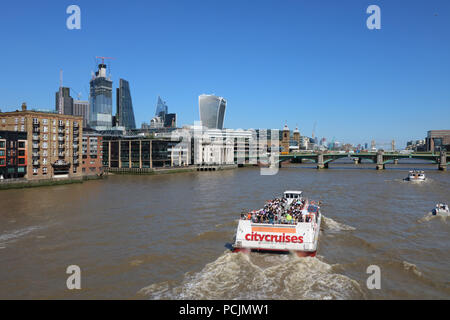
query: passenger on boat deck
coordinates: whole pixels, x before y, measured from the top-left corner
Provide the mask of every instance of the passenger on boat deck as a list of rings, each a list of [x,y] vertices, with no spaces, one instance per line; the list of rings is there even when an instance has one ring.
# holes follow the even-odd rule
[[[262,209],[249,212],[246,214],[241,215],[241,219],[250,220],[255,223],[264,223],[291,224],[306,221],[307,217],[302,217],[302,211],[305,204],[305,200],[298,200],[290,205],[288,210],[286,207],[287,199],[283,198],[279,198],[267,201]]]

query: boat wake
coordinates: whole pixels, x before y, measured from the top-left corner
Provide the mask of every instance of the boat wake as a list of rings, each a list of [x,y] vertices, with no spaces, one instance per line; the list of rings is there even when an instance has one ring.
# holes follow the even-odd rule
[[[435,219],[440,219],[442,222],[447,223],[447,217],[449,216],[441,215],[433,215],[433,213],[432,212],[428,212],[426,215],[416,221],[420,223],[428,222]]]
[[[322,224],[325,230],[328,231],[336,232],[341,231],[353,231],[357,229],[353,227],[336,221],[330,218],[328,218],[323,215],[322,216]]]
[[[186,274],[181,284],[177,284],[169,281],[153,284],[141,289],[137,294],[144,295],[150,299],[280,299],[357,299],[366,298],[364,293],[357,282],[346,276],[336,273],[332,266],[316,258],[299,258],[294,255],[280,255],[252,253],[248,255],[241,253],[232,253],[227,251],[213,262],[208,264],[198,273]]]
[[[1,234],[0,235],[0,248],[5,248],[6,244],[16,241],[20,238],[34,231],[43,228],[39,226],[30,226],[32,227],[28,227],[11,231],[6,231],[5,233]]]

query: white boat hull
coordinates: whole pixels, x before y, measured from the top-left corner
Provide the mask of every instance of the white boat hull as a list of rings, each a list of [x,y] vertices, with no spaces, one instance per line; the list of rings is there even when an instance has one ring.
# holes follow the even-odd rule
[[[319,214],[317,221],[307,222],[300,222],[296,224],[274,224],[254,223],[249,220],[240,220],[237,229],[235,244],[233,246],[233,252],[244,251],[244,252],[253,251],[286,252],[294,252],[299,256],[315,256],[317,250],[321,219],[321,214]]]

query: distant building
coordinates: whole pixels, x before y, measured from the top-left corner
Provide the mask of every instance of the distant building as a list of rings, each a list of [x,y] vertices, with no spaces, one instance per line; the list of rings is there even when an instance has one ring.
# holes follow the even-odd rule
[[[86,128],[88,124],[89,120],[89,101],[74,100],[73,103],[73,115],[76,116],[81,116],[83,119],[83,128]]]
[[[119,126],[125,127],[125,130],[136,129],[136,126],[134,114],[130,89],[128,81],[123,79],[119,79],[119,88],[117,88],[117,110],[116,121]]]
[[[425,140],[426,147],[426,151],[432,152],[439,151],[443,150],[450,151],[450,130],[432,130],[428,131],[427,136]]]
[[[165,115],[164,123],[164,127],[169,128],[175,128],[176,126],[176,114],[174,113],[169,113]]]
[[[165,116],[168,112],[168,107],[165,101],[162,100],[160,96],[158,96],[158,99],[156,109],[155,116],[162,118],[164,121],[165,117]]]
[[[204,94],[199,96],[199,107],[200,119],[204,127],[211,129],[223,129],[224,118],[227,102],[223,97],[219,97],[214,95],[206,95]]]
[[[138,136],[134,137],[107,136],[103,136],[103,166],[109,171],[120,171],[120,169],[133,169],[137,170],[142,169],[151,169],[157,167],[169,167],[173,166],[171,155],[171,149],[178,141],[173,141],[169,138],[164,138],[152,139]]]
[[[98,70],[95,74],[90,82],[90,104],[89,125],[92,129],[99,130],[109,130],[112,126],[112,81],[106,75],[106,65],[102,63],[98,65]]]
[[[157,116],[155,116],[155,117],[151,119],[150,124],[150,129],[154,129],[163,128],[164,126],[164,121],[161,117]]]
[[[73,115],[73,105],[74,101],[72,97],[70,95],[70,88],[66,87],[61,87],[59,91],[55,93],[55,109],[59,114],[72,115]],[[61,103],[60,100],[60,95],[61,97]]]

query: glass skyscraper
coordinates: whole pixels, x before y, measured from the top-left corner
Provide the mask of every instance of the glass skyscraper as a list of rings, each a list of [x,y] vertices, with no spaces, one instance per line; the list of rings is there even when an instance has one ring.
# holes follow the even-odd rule
[[[213,129],[223,129],[224,118],[227,101],[223,97],[219,97],[214,95],[206,95],[204,94],[199,96],[199,102],[200,120],[202,121],[202,125],[208,128]]]
[[[127,130],[136,128],[135,120],[130,89],[128,81],[124,80],[125,79],[120,79],[119,84],[119,88],[117,88],[117,115],[118,125],[126,128]]]
[[[158,95],[158,98],[156,110],[155,116],[161,117],[161,118],[164,122],[165,116],[168,112],[168,107],[165,101],[163,101]]]
[[[106,64],[99,64],[98,69],[90,83],[90,105],[89,126],[94,129],[99,130],[109,130],[112,126],[112,81],[106,77]]]

